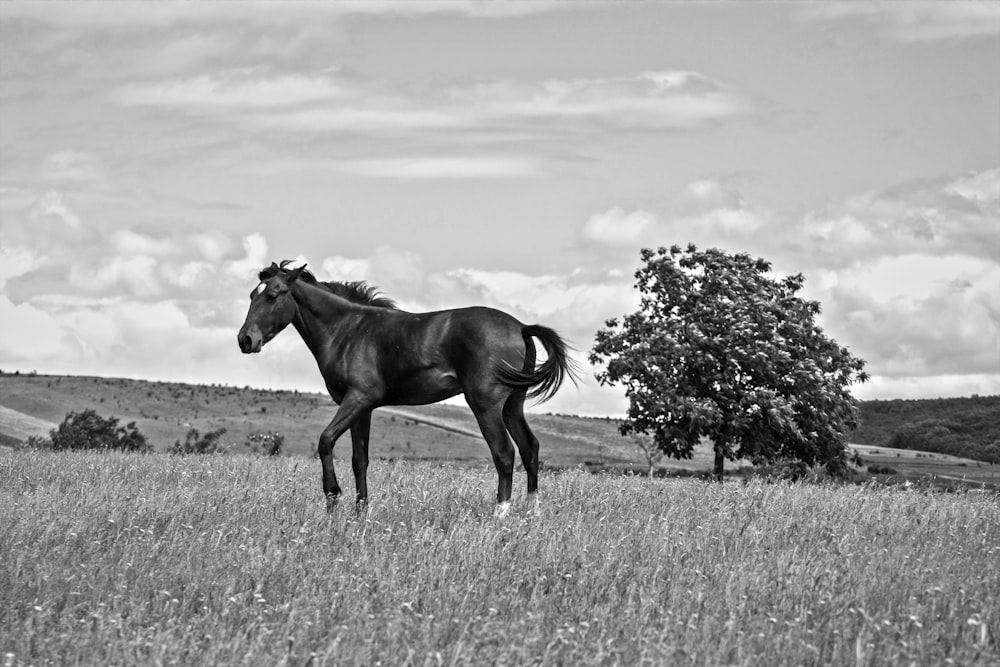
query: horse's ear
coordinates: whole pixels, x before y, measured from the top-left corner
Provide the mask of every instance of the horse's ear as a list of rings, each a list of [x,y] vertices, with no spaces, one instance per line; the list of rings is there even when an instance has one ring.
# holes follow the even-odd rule
[[[303,270],[306,268],[306,264],[302,264],[302,265],[291,270],[287,272],[286,277],[286,282],[291,283],[298,279]]]

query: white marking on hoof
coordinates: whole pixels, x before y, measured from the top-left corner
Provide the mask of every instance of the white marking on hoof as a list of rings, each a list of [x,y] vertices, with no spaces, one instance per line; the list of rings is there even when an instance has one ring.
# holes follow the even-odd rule
[[[506,517],[509,513],[510,509],[510,501],[506,501],[497,504],[495,508],[494,515],[497,518],[502,518]]]

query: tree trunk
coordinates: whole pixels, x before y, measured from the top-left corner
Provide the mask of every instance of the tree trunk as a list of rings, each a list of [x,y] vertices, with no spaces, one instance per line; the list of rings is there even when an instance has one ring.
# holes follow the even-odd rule
[[[715,449],[714,472],[716,479],[719,483],[723,483],[724,459],[724,448],[716,444]]]

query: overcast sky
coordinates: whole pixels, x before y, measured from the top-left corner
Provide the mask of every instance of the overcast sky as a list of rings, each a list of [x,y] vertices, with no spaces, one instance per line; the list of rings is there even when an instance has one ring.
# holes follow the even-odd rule
[[[486,304],[556,328],[575,345],[588,377],[579,390],[568,387],[541,409],[582,414],[622,414],[626,404],[622,391],[598,387],[585,359],[604,320],[636,309],[633,279],[641,247],[693,243],[769,258],[779,274],[803,272],[807,296],[821,301],[825,331],[867,361],[872,381],[854,390],[859,399],[1000,394],[1000,3],[766,4],[445,2],[439,3],[20,3],[0,2],[0,369],[322,390],[315,363],[292,328],[256,356],[241,356],[235,341],[259,267],[288,258],[302,258],[321,279],[366,279],[411,311]]]

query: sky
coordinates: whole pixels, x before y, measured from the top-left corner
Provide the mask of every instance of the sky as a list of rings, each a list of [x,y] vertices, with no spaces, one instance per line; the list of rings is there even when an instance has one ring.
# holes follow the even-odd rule
[[[1000,3],[752,3],[374,2],[24,3],[0,1],[0,369],[323,391],[315,362],[291,327],[258,355],[242,356],[235,341],[260,267],[285,259],[304,261],[321,280],[367,280],[411,312],[485,304],[557,329],[573,345],[585,379],[535,410],[591,415],[622,415],[628,405],[622,389],[599,386],[587,361],[598,328],[639,306],[634,280],[641,248],[691,243],[764,257],[779,275],[804,274],[804,296],[822,303],[821,327],[866,362],[871,381],[852,390],[860,400],[1000,394]]]

